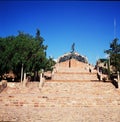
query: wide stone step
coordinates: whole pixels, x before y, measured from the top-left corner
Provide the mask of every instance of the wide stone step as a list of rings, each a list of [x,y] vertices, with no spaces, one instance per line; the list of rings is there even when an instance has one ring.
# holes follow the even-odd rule
[[[65,68],[62,67],[61,69],[61,67],[57,69],[56,72],[64,72],[68,73],[66,72],[70,73],[68,72],[73,73],[71,72],[80,73],[89,73],[89,68],[87,67],[86,69],[85,67],[81,68],[69,68],[63,67]],[[93,69],[91,69],[93,70],[91,71],[96,73],[97,71]]]
[[[75,72],[71,71],[73,72],[57,72],[54,74],[63,74],[61,75],[68,74],[75,74],[88,75],[94,75],[92,74],[96,75],[98,73],[94,72],[93,73],[87,72]]]
[[[67,80],[65,81],[70,80],[74,80],[72,81],[77,80],[97,80],[97,74],[95,73],[67,73],[64,72],[60,73],[55,73],[52,78],[52,80]]]
[[[45,80],[45,82],[95,82],[99,80],[67,80],[63,79],[65,80]]]

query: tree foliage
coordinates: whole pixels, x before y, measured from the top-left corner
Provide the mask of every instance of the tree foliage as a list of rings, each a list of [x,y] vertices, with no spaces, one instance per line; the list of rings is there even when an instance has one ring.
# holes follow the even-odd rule
[[[17,36],[9,36],[4,38],[0,38],[0,75],[4,74],[5,73],[10,71],[11,70],[16,74],[19,76],[20,76],[20,73],[22,65],[23,65],[24,69],[25,72],[29,72],[38,71],[41,69],[47,69],[47,67],[49,63],[49,59],[47,59],[46,54],[47,46],[43,44],[44,40],[41,36],[40,34],[40,30],[38,29],[37,28],[36,36],[34,37],[28,34],[21,32],[19,32]]]
[[[115,71],[120,71],[120,44],[118,42],[118,38],[115,38],[110,44],[110,49],[106,50],[105,49],[105,53],[109,54],[110,60],[110,64],[115,67]]]
[[[52,57],[49,57],[49,59],[47,59],[47,64],[46,62],[47,65],[45,70],[47,71],[48,70],[52,71],[54,67],[52,66],[54,66],[56,62],[54,61]]]

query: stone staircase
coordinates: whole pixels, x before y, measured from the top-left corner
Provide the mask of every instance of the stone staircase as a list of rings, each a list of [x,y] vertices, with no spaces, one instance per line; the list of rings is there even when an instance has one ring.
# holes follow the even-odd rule
[[[112,84],[111,82],[102,82],[98,81],[96,71],[92,69],[92,70],[91,74],[88,69],[70,68],[65,68],[63,67],[58,69],[54,73],[52,80],[46,80],[42,89],[40,91],[39,86],[39,82],[28,82],[27,87],[23,87],[20,83],[8,83],[6,88],[0,93],[0,121],[32,122],[101,122],[99,121],[106,122],[120,122],[120,117],[119,119],[120,111],[120,90],[115,88]]]
[[[45,82],[43,89],[41,90],[38,89],[39,83],[37,82],[29,82],[27,87],[23,87],[20,83],[8,83],[8,87],[0,94],[0,121],[11,121],[24,122],[22,121],[29,122],[34,122],[32,121],[39,122],[80,122],[93,121],[114,122],[119,122],[120,100],[120,91],[116,89],[115,88],[109,81],[108,83],[102,82],[86,82],[82,81],[84,82]]]
[[[87,70],[87,68],[83,70],[83,67],[82,69],[76,68],[62,68],[64,67],[57,69],[56,73],[55,71],[52,77],[52,81],[62,81],[60,80],[65,81],[94,81],[98,80],[97,77],[97,71],[93,69],[91,73],[90,73],[88,68]]]
[[[23,87],[19,84],[21,83],[7,83],[9,84],[7,88],[0,94],[0,99],[1,105],[6,106],[29,106],[33,107],[37,106],[38,107],[53,107],[54,104],[54,108],[56,106],[63,107],[69,107],[78,106],[78,107],[86,105],[90,106],[99,105],[116,105],[120,104],[120,97],[117,92],[118,92],[113,85],[109,82],[110,83],[98,82],[54,82],[45,82],[45,84],[41,92],[38,87],[39,83],[37,82],[30,82],[27,87]]]

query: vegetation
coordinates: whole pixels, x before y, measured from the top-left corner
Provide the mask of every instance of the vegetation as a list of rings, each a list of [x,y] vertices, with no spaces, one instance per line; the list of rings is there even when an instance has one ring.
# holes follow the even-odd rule
[[[0,75],[2,76],[3,74],[8,72],[12,70],[20,79],[21,72],[21,68],[23,65],[24,72],[37,72],[37,75],[40,69],[42,69],[46,70],[51,68],[55,63],[52,58],[47,58],[46,55],[47,46],[43,44],[44,40],[41,36],[40,34],[40,30],[38,29],[37,28],[36,36],[34,37],[28,34],[22,33],[24,32],[19,32],[17,36],[9,36],[4,38],[0,38]]]
[[[109,59],[102,58],[97,61],[97,65],[99,68],[99,70],[101,70],[103,74],[108,74],[108,76],[110,72],[108,71],[110,71],[109,68]],[[102,65],[101,66],[101,64],[102,64]]]
[[[110,66],[111,64],[114,68],[115,73],[116,72],[119,71],[120,73],[120,44],[118,42],[118,38],[115,38],[110,44],[110,49],[106,50],[105,49],[105,53],[109,54],[110,60]]]

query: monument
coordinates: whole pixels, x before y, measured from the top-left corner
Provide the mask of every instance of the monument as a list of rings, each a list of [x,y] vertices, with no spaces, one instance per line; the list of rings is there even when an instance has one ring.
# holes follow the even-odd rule
[[[52,80],[57,81],[80,81],[97,80],[97,78],[96,71],[95,71],[93,66],[88,63],[88,61],[87,57],[82,55],[75,51],[75,43],[73,43],[71,47],[71,51],[69,52],[64,54],[57,59],[57,62],[53,71],[52,76]],[[90,71],[91,68],[91,73]]]
[[[59,57],[57,61],[57,65],[58,63],[60,67],[66,67],[67,69],[67,67],[71,68],[74,67],[72,68],[76,67],[80,68],[82,64],[83,65],[86,64],[84,65],[88,64],[87,56],[86,58],[85,56],[78,54],[80,53],[75,52],[75,43],[73,43],[71,47],[71,52],[69,52]]]

